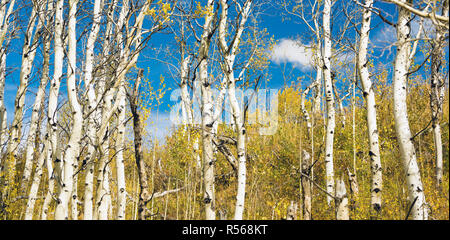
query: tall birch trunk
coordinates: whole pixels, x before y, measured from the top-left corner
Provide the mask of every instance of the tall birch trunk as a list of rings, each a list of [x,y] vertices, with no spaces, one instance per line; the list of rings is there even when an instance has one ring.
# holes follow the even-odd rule
[[[382,169],[378,139],[377,118],[375,95],[372,80],[371,82],[368,66],[367,51],[369,40],[369,36],[371,20],[371,11],[369,10],[373,4],[373,0],[365,0],[365,7],[363,11],[360,39],[357,62],[358,69],[363,89],[363,95],[365,99],[367,111],[366,118],[367,119],[369,144],[369,154],[371,166],[372,179],[371,190],[371,206],[377,213],[381,213],[382,201]]]
[[[5,79],[6,77],[6,48],[2,47],[1,49],[0,47],[0,153],[4,153],[4,146],[7,142],[8,135],[7,134],[8,129],[7,128],[7,113],[6,108],[4,102]],[[1,165],[2,167],[2,158],[0,158],[0,172],[2,172]]]
[[[84,159],[86,166],[85,184],[83,218],[85,220],[92,220],[93,212],[93,188],[94,170],[95,152],[96,136],[95,132],[96,128],[95,123],[95,119],[98,115],[98,109],[96,105],[97,99],[95,93],[95,88],[93,78],[94,47],[100,29],[101,13],[101,6],[104,0],[96,0],[94,3],[93,18],[93,22],[86,46],[86,56],[84,74],[84,80],[87,90],[87,100],[88,108],[84,111],[88,111],[87,116],[86,132],[88,139],[87,153]],[[108,21],[106,31],[107,38],[109,38],[111,25],[110,21]],[[108,13],[108,17],[112,18],[113,11],[109,10]],[[112,6],[111,9],[115,9]]]
[[[34,3],[32,9],[24,38],[24,42],[22,56],[22,64],[20,70],[20,83],[16,94],[15,103],[15,109],[13,121],[10,130],[10,134],[6,154],[7,159],[4,165],[4,170],[7,175],[6,184],[12,181],[14,177],[16,161],[19,159],[18,150],[22,135],[23,115],[24,115],[25,99],[27,89],[36,52],[39,42],[39,33],[42,23],[38,17],[39,8],[38,3]],[[24,171],[29,175],[29,169]],[[3,192],[8,194],[9,189]],[[37,20],[37,27],[36,25]]]
[[[25,158],[25,163],[21,183],[21,188],[22,192],[26,192],[31,174],[33,165],[33,157],[36,137],[40,132],[39,126],[40,114],[42,107],[44,103],[45,93],[45,89],[47,85],[49,79],[48,75],[49,71],[49,61],[50,41],[47,34],[45,34],[44,38],[44,60],[43,64],[42,71],[41,81],[37,91],[32,112],[31,120],[26,143]],[[43,1],[39,2],[38,16],[41,22],[45,17],[45,9],[42,9],[45,5]],[[42,27],[42,23],[38,23],[37,32],[43,31]]]
[[[417,220],[424,220],[428,219],[428,212],[422,183],[414,146],[411,139],[412,135],[410,130],[406,103],[407,93],[408,63],[411,45],[410,38],[410,31],[411,13],[407,10],[403,8],[399,8],[398,14],[397,31],[397,51],[394,64],[393,88],[394,100],[394,116],[396,133],[401,155],[401,159],[405,172],[409,199],[412,206],[411,211],[411,218]],[[402,0],[402,3],[412,3],[412,0]]]
[[[48,151],[49,145],[49,141],[44,141],[44,145],[43,150],[39,153],[34,174],[33,179],[28,196],[28,199],[25,212],[24,220],[32,220],[33,216],[34,209],[41,179],[43,174],[43,170],[45,162],[46,154]],[[43,44],[43,63],[41,81],[41,86],[46,85],[49,79],[50,54],[51,42],[51,32],[45,32],[43,39],[44,43]],[[53,12],[53,2],[49,0],[47,11],[43,12],[46,14],[41,14],[41,18],[46,20],[47,28],[51,25],[52,16]],[[28,155],[29,151],[28,147],[33,145],[28,141],[27,146],[27,158],[31,156],[32,158],[32,154]],[[41,101],[45,99],[43,95],[44,90],[42,90],[42,97]],[[41,105],[38,109],[42,108],[42,102]],[[33,115],[36,113],[33,109]],[[35,130],[36,134],[38,132],[37,129]],[[38,100],[38,95],[36,97]],[[47,127],[48,132],[49,127]],[[50,172],[47,174],[51,174]],[[38,120],[35,121],[38,122]]]
[[[205,206],[205,214],[207,220],[216,220],[215,207],[214,172],[215,159],[214,159],[212,127],[213,113],[212,92],[208,76],[208,57],[211,40],[211,36],[213,32],[212,25],[212,21],[216,14],[215,13],[205,14],[205,21],[199,49],[199,61],[198,74],[201,85],[201,96],[202,140],[203,169],[204,187],[204,197],[203,202]],[[214,4],[214,0],[208,0],[206,8],[213,10]]]
[[[325,156],[326,178],[327,192],[333,195],[334,191],[334,177],[333,154],[334,141],[335,121],[335,109],[334,102],[333,85],[332,81],[330,60],[331,58],[331,31],[330,27],[331,5],[331,0],[324,0],[323,17],[324,44],[323,65],[323,71],[325,86],[325,93],[327,105],[327,119],[325,147]],[[327,202],[330,207],[332,199],[330,196],[327,196]]]
[[[117,211],[117,220],[125,220],[126,202],[126,197],[125,172],[125,167],[124,162],[123,153],[125,146],[124,142],[125,134],[125,118],[126,110],[125,87],[123,83],[119,90],[119,95],[120,97],[118,101],[120,101],[118,111],[118,116],[117,121],[118,129],[116,143],[116,163],[117,185],[117,202],[118,206]]]
[[[49,187],[43,205],[41,218],[46,220],[48,212],[48,207],[55,195],[55,180],[58,174],[54,170],[52,164],[55,163],[55,166],[59,165],[59,161],[57,161],[57,150],[58,134],[57,136],[58,122],[57,111],[59,90],[62,76],[64,55],[63,28],[63,14],[64,0],[59,0],[55,2],[55,7],[54,48],[55,55],[54,58],[53,77],[50,84],[47,118],[48,120],[46,140],[46,144],[50,145],[46,154],[46,162],[49,178]]]
[[[443,56],[445,56],[444,47],[445,46],[446,30],[437,26],[436,27],[436,36],[432,41],[431,64],[431,85],[430,104],[432,112],[432,121],[433,137],[435,146],[436,182],[437,187],[440,188],[442,183],[443,169],[443,152],[440,122],[442,117],[445,92],[445,81],[440,72],[443,64]],[[442,3],[442,15],[448,18],[449,11],[448,0]]]
[[[232,39],[233,39],[229,46],[226,41],[227,33],[228,8],[229,6],[226,0],[221,0],[220,4],[222,8],[220,24],[219,25],[219,46],[224,59],[224,64],[221,66],[227,81],[228,95],[232,111],[233,120],[235,123],[235,130],[237,134],[237,150],[238,172],[238,182],[234,220],[242,220],[243,216],[245,200],[246,176],[246,131],[244,123],[244,119],[242,115],[242,111],[236,97],[236,83],[233,69],[239,43],[247,20],[251,9],[252,0],[247,0],[242,8],[240,14],[241,18],[236,27],[236,32]]]
[[[77,100],[76,77],[76,21],[76,16],[78,0],[69,0],[68,43],[68,65],[67,69],[68,73],[67,80],[67,87],[69,103],[72,111],[73,121],[72,129],[67,147],[65,151],[63,162],[63,173],[64,173],[61,192],[58,198],[55,215],[56,220],[68,219],[68,204],[73,190],[74,170],[79,152],[79,148],[81,137],[83,121],[81,107]]]
[[[0,3],[0,153],[3,153],[4,149],[4,145],[7,144],[8,137],[7,120],[7,113],[6,108],[4,102],[4,96],[6,72],[6,62],[7,46],[5,46],[9,44],[9,38],[7,38],[7,33],[9,26],[9,19],[12,13],[15,4],[15,0],[10,1],[8,8],[7,7],[8,0],[1,0]],[[0,174],[3,170],[2,168],[3,164],[2,162],[3,158],[1,156],[0,161]]]

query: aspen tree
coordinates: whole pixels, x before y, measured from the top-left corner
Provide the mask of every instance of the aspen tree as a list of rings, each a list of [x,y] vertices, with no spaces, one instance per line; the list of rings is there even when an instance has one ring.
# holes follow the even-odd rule
[[[443,112],[443,105],[445,93],[445,81],[440,72],[444,61],[443,61],[445,41],[446,35],[448,38],[448,30],[435,24],[436,29],[435,38],[431,42],[432,49],[431,54],[431,85],[430,104],[432,112],[432,122],[433,136],[435,145],[436,173],[436,184],[439,189],[442,183],[443,169],[443,152],[441,130],[440,122]],[[448,17],[449,13],[449,2],[447,0],[442,2],[442,16]]]
[[[41,109],[44,103],[45,93],[45,89],[49,80],[48,75],[49,69],[49,54],[45,52],[45,51],[49,51],[50,47],[49,41],[46,41],[44,47],[44,61],[41,80],[36,95],[33,106],[29,130],[28,131],[28,136],[26,141],[25,158],[25,163],[22,177],[21,182],[21,188],[22,192],[27,192],[28,182],[30,178],[33,165],[33,153],[35,152],[34,145],[36,138],[40,131],[38,128],[38,123],[40,116]],[[45,14],[42,14],[47,11],[43,8],[46,6],[43,1],[39,1],[37,8],[37,16],[41,21],[45,19]],[[43,24],[39,22],[35,32],[43,32]]]
[[[325,0],[323,10],[323,28],[324,40],[323,63],[323,74],[325,86],[327,107],[326,123],[325,154],[326,180],[326,184],[328,193],[334,193],[334,177],[333,154],[334,139],[335,123],[335,111],[333,90],[333,86],[330,61],[331,59],[331,31],[330,27],[331,7],[331,0]],[[331,196],[327,196],[328,205],[330,205],[332,200]]]
[[[33,216],[34,209],[41,179],[45,165],[46,154],[48,150],[49,146],[48,141],[45,141],[42,149],[39,153],[36,163],[35,171],[29,193],[25,213],[24,220],[32,220]],[[43,63],[41,81],[41,86],[43,82],[47,83],[49,80],[50,54],[51,42],[51,32],[47,30],[44,30],[43,41]],[[46,11],[41,11],[40,16],[41,19],[46,19],[46,25],[44,29],[50,29],[51,27],[53,16],[53,1],[48,1],[48,7]],[[44,98],[42,96],[42,101]]]
[[[412,136],[409,124],[406,101],[407,93],[406,84],[408,76],[408,64],[411,45],[410,39],[410,31],[411,13],[407,10],[403,8],[399,8],[398,12],[397,31],[397,51],[394,63],[393,90],[394,100],[394,116],[396,133],[401,155],[401,159],[406,175],[406,181],[408,189],[408,195],[411,206],[411,214],[412,219],[419,220],[424,220],[428,219],[428,212],[422,183],[415,150],[414,146],[411,139]],[[412,3],[412,0],[402,0],[401,3]]]
[[[1,0],[0,3],[0,143],[1,153],[3,153],[3,145],[6,144],[8,138],[7,133],[7,113],[4,101],[4,96],[6,72],[6,59],[7,49],[6,45],[8,44],[9,40],[7,37],[7,33],[9,26],[9,19],[12,13],[13,7],[14,9],[15,0],[10,1],[7,9],[8,0]],[[0,174],[2,171],[1,167],[2,165],[2,156],[0,159]]]
[[[143,152],[142,147],[142,125],[139,113],[138,112],[138,97],[139,85],[144,71],[140,70],[134,85],[133,92],[132,94],[128,95],[131,110],[133,117],[134,143],[135,151],[135,159],[138,171],[138,175],[140,190],[139,190],[138,213],[138,220],[145,220],[148,211],[146,206],[150,198],[150,194],[148,190],[148,180],[147,173],[145,167]]]
[[[87,145],[87,153],[84,160],[86,167],[85,183],[84,202],[84,212],[83,216],[84,220],[92,220],[93,186],[94,172],[95,150],[96,137],[95,130],[96,130],[95,121],[99,110],[96,105],[97,99],[94,86],[95,82],[93,78],[94,47],[100,29],[101,13],[101,7],[103,3],[103,0],[97,0],[94,2],[93,17],[93,22],[86,46],[86,55],[84,73],[83,71],[84,80],[87,90],[87,102],[88,106],[85,110],[87,115],[86,122],[86,134],[88,138]],[[106,30],[106,39],[110,39],[111,20],[108,20]],[[112,15],[115,7],[115,2],[111,2],[114,4],[110,6],[108,10],[108,19],[112,19]],[[109,47],[109,41],[104,41],[107,48]]]
[[[202,124],[201,122],[202,130],[202,146],[204,188],[204,197],[203,201],[205,208],[206,220],[216,220],[215,207],[216,209],[215,201],[214,178],[214,168],[215,162],[212,143],[213,137],[212,132],[213,118],[213,112],[212,93],[210,84],[208,77],[208,58],[211,39],[214,30],[212,25],[214,17],[218,14],[213,10],[215,0],[208,0],[207,4],[205,7],[205,20],[201,37],[198,56],[199,62],[198,71],[198,75],[201,86],[201,108]]]
[[[5,163],[3,163],[5,173],[8,175],[6,179],[7,189],[14,176],[17,158],[19,158],[18,153],[18,149],[22,136],[23,114],[24,116],[25,98],[27,89],[31,74],[33,62],[35,57],[37,48],[39,44],[39,32],[43,22],[38,18],[39,4],[34,2],[32,8],[24,38],[24,44],[22,54],[22,64],[20,70],[20,83],[16,94],[14,116],[12,124],[10,128],[10,133],[6,153],[7,158]],[[29,176],[30,163],[26,164],[26,168],[27,180]],[[9,190],[5,190],[4,193],[8,194]]]
[[[79,147],[81,138],[83,118],[82,117],[81,107],[77,99],[76,72],[76,21],[77,23],[76,16],[78,0],[69,0],[69,7],[68,32],[68,48],[67,87],[69,103],[72,111],[73,119],[73,123],[69,141],[64,155],[63,164],[63,170],[64,174],[62,184],[62,188],[59,196],[57,200],[57,204],[55,214],[55,219],[59,220],[68,219],[68,204],[73,190],[74,170],[79,152]]]
[[[311,158],[310,154],[307,151],[303,150],[302,155],[303,153],[301,168],[302,166],[301,172],[303,173],[301,176],[302,196],[302,200],[303,208],[302,206],[303,214],[303,220],[312,220],[312,191],[311,186],[312,188],[311,179],[311,169],[312,165]]]
[[[373,4],[373,0],[366,0],[363,11],[361,28],[360,33],[360,40],[357,61],[358,72],[360,77],[363,89],[363,95],[365,99],[367,111],[366,117],[368,129],[367,127],[369,142],[369,153],[372,177],[371,194],[371,207],[378,213],[380,213],[382,205],[382,168],[378,138],[377,117],[376,105],[374,87],[370,77],[367,55],[367,48],[368,48],[371,19],[372,12],[370,10]]]
[[[99,166],[97,178],[97,190],[95,204],[94,219],[107,219],[107,209],[109,194],[109,180],[107,170],[107,161],[109,157],[109,152],[108,148],[110,132],[109,131],[109,122],[112,115],[119,107],[124,102],[119,99],[123,98],[123,91],[119,91],[114,106],[112,104],[117,87],[122,85],[125,76],[127,60],[130,53],[130,41],[133,39],[127,39],[126,45],[123,47],[123,39],[121,30],[126,23],[125,21],[126,16],[130,10],[128,5],[128,1],[123,1],[122,7],[118,18],[115,30],[117,37],[117,44],[119,46],[119,63],[111,83],[115,85],[108,89],[102,89],[102,95],[98,95],[98,102],[102,102],[100,128],[97,132],[96,141],[99,152]],[[105,65],[109,49],[109,43],[107,43],[104,50]],[[135,26],[140,27],[137,30],[139,35],[141,30],[140,28],[142,23],[137,22]],[[103,87],[106,87],[106,76],[103,76],[101,80],[104,84]],[[146,4],[141,11],[140,16],[142,15],[143,9],[148,8]],[[144,19],[142,16],[140,22]]]
[[[57,109],[59,92],[62,75],[64,55],[63,28],[63,14],[64,0],[57,0],[54,6],[55,10],[54,25],[54,57],[53,78],[51,79],[48,101],[47,120],[48,118],[47,132],[45,139],[46,145],[49,144],[48,150],[46,153],[46,161],[48,176],[49,177],[48,190],[42,208],[42,213],[41,217],[44,221],[47,217],[48,207],[53,198],[55,198],[55,180],[58,174],[53,169],[53,164],[54,162],[56,167],[59,163],[57,160],[57,143],[58,139],[57,130],[58,122]]]
[[[226,35],[229,35],[227,30],[228,12],[228,3],[224,0],[220,0],[221,8],[221,16],[219,26],[219,46],[224,60],[224,64],[222,64],[222,69],[226,78],[229,98],[236,129],[237,135],[237,144],[238,178],[238,184],[234,220],[242,220],[245,200],[246,174],[246,131],[242,114],[242,109],[240,109],[236,96],[236,84],[233,67],[237,52],[239,43],[241,40],[241,36],[244,30],[245,24],[249,16],[252,0],[246,0],[239,15],[241,18],[236,27],[235,35],[232,35],[232,41],[228,46],[226,39]]]
[[[118,206],[117,211],[117,220],[125,220],[126,201],[126,197],[125,172],[125,161],[123,156],[123,152],[125,148],[125,141],[124,143],[125,135],[125,127],[126,101],[125,87],[123,82],[119,89],[119,97],[120,104],[118,108],[118,112],[117,125],[118,125],[116,143],[116,163],[117,185],[117,202]]]

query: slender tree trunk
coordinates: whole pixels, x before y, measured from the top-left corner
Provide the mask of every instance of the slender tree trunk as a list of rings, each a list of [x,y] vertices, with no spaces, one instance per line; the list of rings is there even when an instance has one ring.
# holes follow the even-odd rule
[[[210,84],[208,77],[208,58],[212,32],[213,32],[212,25],[212,21],[216,14],[212,13],[213,14],[206,14],[201,39],[199,51],[199,61],[198,74],[201,85],[201,93],[202,139],[203,147],[202,151],[203,159],[204,197],[203,201],[205,208],[206,220],[216,220],[215,207],[214,172],[215,159],[214,159],[212,127],[213,123],[212,121],[213,113],[212,93]],[[209,9],[213,9],[214,5],[214,0],[208,0],[206,7]]]
[[[25,163],[22,177],[21,182],[21,189],[23,193],[27,191],[28,184],[29,178],[30,180],[33,164],[33,159],[36,136],[39,134],[40,130],[38,127],[39,125],[40,115],[41,109],[44,103],[45,93],[45,89],[47,85],[49,79],[48,75],[49,71],[49,62],[50,40],[47,36],[49,35],[47,33],[44,37],[44,61],[42,71],[41,81],[36,95],[32,112],[30,126],[28,131],[28,135],[26,143],[25,158]],[[45,19],[45,9],[40,9],[45,5],[43,1],[38,2],[39,6],[38,13],[38,19]],[[42,27],[43,23],[38,23],[37,32],[43,31]]]
[[[7,113],[6,108],[4,102],[4,96],[6,72],[6,62],[7,46],[5,46],[9,44],[9,38],[7,38],[7,31],[9,27],[9,18],[11,14],[16,0],[12,0],[9,5],[7,10],[7,0],[1,0],[0,3],[0,153],[3,153],[4,147],[7,143],[8,138],[7,119]],[[0,173],[2,173],[3,159],[3,157],[0,157]]]
[[[95,151],[95,145],[97,141],[95,132],[96,128],[95,121],[99,114],[99,110],[96,105],[97,101],[97,98],[95,94],[95,88],[93,78],[94,46],[97,39],[100,28],[101,14],[101,7],[103,0],[96,0],[94,3],[93,18],[93,22],[86,47],[86,56],[84,74],[84,80],[87,90],[87,100],[88,108],[84,110],[87,112],[86,125],[86,132],[88,139],[87,153],[84,159],[84,163],[86,167],[84,201],[84,209],[83,220],[92,220],[93,214],[93,189],[94,173]],[[111,34],[110,31],[112,23],[108,20],[106,31],[107,39],[109,39]],[[112,14],[114,7],[111,7],[108,11],[108,16],[111,20],[113,16]],[[105,41],[105,45],[109,46],[109,41]],[[115,2],[111,3],[115,6]],[[99,91],[100,95],[103,93]]]
[[[15,103],[15,109],[13,121],[10,130],[10,134],[6,154],[7,159],[4,163],[4,171],[7,175],[5,184],[7,184],[4,193],[8,194],[11,189],[8,188],[11,186],[10,182],[14,179],[16,163],[20,156],[18,156],[18,148],[21,140],[26,91],[27,91],[28,84],[30,77],[33,63],[40,38],[39,33],[42,23],[38,18],[39,4],[34,2],[24,38],[24,42],[22,54],[22,64],[20,70],[20,83],[16,94]],[[28,180],[31,167],[29,165],[33,163],[30,161],[24,165],[26,165],[25,173]],[[36,128],[35,124],[30,127]],[[37,27],[36,25],[37,20]]]
[[[377,117],[375,95],[373,84],[370,78],[370,75],[368,67],[367,50],[369,41],[369,37],[371,18],[371,12],[369,9],[373,4],[373,0],[366,0],[364,6],[368,8],[363,9],[363,17],[362,22],[357,64],[360,77],[363,88],[363,95],[366,101],[367,115],[366,114],[368,128],[369,148],[369,154],[371,166],[372,179],[371,192],[371,205],[373,210],[378,214],[381,212],[382,200],[382,166],[381,162],[378,138]]]
[[[443,169],[443,152],[441,132],[440,121],[442,117],[445,92],[445,81],[440,73],[443,63],[443,57],[445,54],[444,50],[446,30],[435,26],[437,27],[435,39],[432,40],[431,65],[431,87],[430,102],[432,113],[432,120],[433,136],[435,145],[436,173],[436,184],[439,189],[442,183]],[[442,16],[448,17],[449,12],[448,5],[448,1],[444,1],[442,4]]]
[[[78,0],[70,0],[69,5],[68,41],[68,67],[67,86],[69,103],[72,111],[73,121],[72,129],[67,147],[65,151],[63,162],[63,170],[64,174],[61,192],[58,198],[55,215],[56,220],[68,219],[68,204],[73,190],[74,170],[74,166],[77,166],[77,158],[79,154],[79,148],[81,137],[83,120],[82,117],[81,107],[77,100],[76,77],[76,20],[76,16]]]
[[[334,141],[335,121],[335,112],[332,77],[331,74],[331,67],[330,63],[331,57],[331,31],[330,27],[331,5],[331,0],[324,0],[323,17],[324,45],[323,64],[324,62],[323,70],[325,86],[325,93],[327,104],[327,119],[325,147],[325,157],[326,177],[326,181],[327,189],[328,193],[333,194],[334,192],[334,177],[333,154]],[[328,205],[330,205],[332,200],[331,196],[327,196]]]
[[[54,172],[52,164],[55,163],[55,169],[59,164],[60,160],[57,160],[57,148],[58,138],[57,131],[58,127],[57,112],[58,98],[63,68],[64,53],[63,30],[63,14],[64,0],[57,0],[54,8],[55,10],[54,45],[54,50],[55,54],[54,58],[53,79],[51,80],[49,94],[47,118],[48,118],[46,141],[49,146],[48,151],[46,154],[46,160],[49,178],[49,183],[48,192],[45,198],[42,210],[42,215],[41,217],[44,221],[47,217],[48,211],[48,207],[55,195],[55,179],[59,177],[57,172]]]
[[[118,206],[117,211],[117,220],[125,220],[126,202],[126,197],[125,172],[125,167],[123,154],[125,147],[124,138],[125,140],[125,118],[126,110],[125,87],[123,83],[119,90],[119,99],[120,103],[118,110],[118,118],[117,120],[118,130],[116,142],[116,163],[117,185],[117,202]]]
[[[312,188],[311,179],[311,169],[312,165],[311,158],[310,154],[307,151],[303,150],[303,159],[301,167],[302,167],[301,172],[303,173],[301,177],[302,195],[303,208],[302,206],[303,213],[303,220],[312,220],[312,191],[311,186]]]
[[[8,131],[7,126],[7,113],[6,108],[4,102],[4,97],[6,70],[6,49],[7,48],[3,47],[0,50],[0,153],[4,153],[4,147],[7,142],[8,135],[7,132]],[[2,161],[2,157],[0,157],[0,172],[3,172],[1,171]]]
[[[399,8],[397,27],[397,52],[394,64],[393,88],[394,100],[394,114],[396,134],[400,149],[401,157],[406,176],[406,180],[408,188],[408,194],[411,206],[414,203],[411,209],[411,218],[417,220],[424,220],[428,219],[428,211],[419,169],[416,157],[415,148],[412,142],[411,137],[412,137],[409,125],[406,100],[407,96],[407,91],[406,86],[408,75],[408,61],[411,47],[410,36],[410,31],[411,13],[403,8]],[[407,1],[403,0],[402,3],[412,3],[412,0]]]
[[[142,125],[139,112],[138,111],[138,92],[140,81],[142,77],[143,72],[141,69],[138,74],[138,78],[136,80],[134,88],[133,95],[129,97],[130,106],[133,117],[133,122],[135,153],[135,158],[138,171],[138,175],[140,190],[139,190],[138,213],[138,220],[145,220],[147,215],[147,211],[146,205],[151,198],[150,194],[148,190],[148,179],[145,165],[144,161],[144,157],[142,147]]]
[[[235,130],[237,134],[237,150],[238,172],[238,182],[234,220],[242,220],[244,210],[246,182],[246,131],[241,109],[236,97],[236,85],[233,68],[238,48],[238,44],[241,40],[241,36],[244,30],[244,28],[250,12],[252,1],[250,0],[246,1],[240,13],[241,18],[236,27],[236,32],[232,39],[233,39],[229,46],[226,41],[227,30],[228,8],[229,6],[226,0],[221,0],[220,4],[222,8],[220,25],[219,26],[219,44],[224,60],[224,64],[222,68],[227,81],[228,93],[230,103],[232,111],[233,119],[235,123]]]
[[[29,193],[25,213],[24,220],[31,220],[33,217],[34,208],[42,175],[45,162],[46,154],[48,151],[49,145],[49,141],[44,141],[44,146],[42,151],[38,155],[35,171]],[[43,63],[40,89],[41,91],[41,86],[45,86],[49,80],[50,54],[51,42],[51,32],[44,32],[43,42]],[[47,10],[40,14],[41,19],[46,19],[46,27],[48,28],[51,24],[53,17],[53,2],[49,1]],[[33,151],[38,151],[29,146],[34,146],[34,141],[32,145],[29,141],[27,147],[26,157],[33,158]],[[41,94],[40,100],[41,102],[39,108],[35,107],[41,112],[44,98],[44,89]],[[40,128],[36,128],[35,134],[38,134]],[[35,101],[35,106],[39,95],[39,90]],[[33,123],[33,115],[35,114],[35,110],[33,108],[32,121]],[[32,149],[31,154],[30,155],[28,147]],[[39,117],[38,115],[36,122],[39,123]],[[36,137],[33,139],[36,140]]]

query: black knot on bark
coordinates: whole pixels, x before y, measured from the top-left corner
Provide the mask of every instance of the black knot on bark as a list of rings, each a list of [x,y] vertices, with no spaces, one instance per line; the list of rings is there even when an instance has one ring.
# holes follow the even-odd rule
[[[377,203],[373,205],[374,210],[378,213],[381,211],[381,205]]]

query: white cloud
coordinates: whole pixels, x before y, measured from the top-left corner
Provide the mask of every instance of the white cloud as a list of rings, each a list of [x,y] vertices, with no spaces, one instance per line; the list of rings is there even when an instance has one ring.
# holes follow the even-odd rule
[[[308,45],[304,45],[300,42],[289,39],[281,39],[279,43],[274,46],[271,57],[271,60],[277,64],[284,63],[288,62],[293,64],[294,66],[302,69],[306,69],[311,67],[313,62],[312,58],[313,54],[311,50]]]

